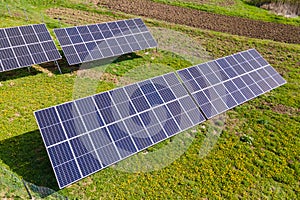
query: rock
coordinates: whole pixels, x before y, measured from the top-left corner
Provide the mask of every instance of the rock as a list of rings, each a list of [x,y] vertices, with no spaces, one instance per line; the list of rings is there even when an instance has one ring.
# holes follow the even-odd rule
[[[279,15],[287,17],[295,17],[299,16],[300,12],[300,3],[299,5],[295,4],[285,3],[281,3],[277,2],[279,3],[268,3],[264,4],[261,6],[260,7],[264,9],[269,10]]]

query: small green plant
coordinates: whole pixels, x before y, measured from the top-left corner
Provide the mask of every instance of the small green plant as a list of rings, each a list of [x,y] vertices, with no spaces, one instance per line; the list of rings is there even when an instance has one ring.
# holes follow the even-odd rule
[[[240,137],[240,141],[244,142],[250,145],[254,144],[253,143],[253,139],[254,140],[251,136],[244,134],[244,135]]]
[[[265,119],[260,119],[256,122],[259,124],[264,125],[268,124],[268,121]]]

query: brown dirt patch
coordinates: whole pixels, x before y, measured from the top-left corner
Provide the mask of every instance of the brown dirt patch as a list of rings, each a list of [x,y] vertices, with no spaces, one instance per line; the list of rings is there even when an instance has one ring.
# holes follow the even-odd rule
[[[264,103],[262,104],[267,106],[271,108],[270,109],[274,112],[282,114],[292,115],[296,115],[300,113],[300,109],[298,108],[291,107],[281,104],[274,104],[266,102],[262,102]]]
[[[156,19],[178,24],[186,25],[197,28],[205,29],[237,35],[249,37],[253,38],[266,39],[282,42],[300,44],[300,27],[288,25],[257,21],[244,18],[214,14],[192,9],[174,6],[143,0],[102,0],[97,3],[110,9],[132,14]]]
[[[217,5],[225,7],[227,6],[231,6],[235,4],[235,1],[233,0],[224,0],[224,1],[217,3]]]
[[[46,9],[46,14],[52,18],[54,19],[58,19],[58,18],[63,22],[72,25],[76,26],[78,25],[89,24],[98,23],[117,20],[113,17],[84,11],[77,10],[66,8],[51,8],[47,10]]]
[[[271,108],[273,112],[276,112],[281,114],[294,115],[298,113],[298,114],[300,113],[300,109],[295,108],[286,106],[281,104],[277,104],[279,105],[271,105]]]

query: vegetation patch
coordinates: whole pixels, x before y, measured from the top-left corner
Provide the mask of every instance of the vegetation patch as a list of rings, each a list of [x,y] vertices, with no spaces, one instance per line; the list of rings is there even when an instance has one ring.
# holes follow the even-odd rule
[[[196,3],[201,5],[205,4],[204,5],[206,4],[211,5],[224,7],[227,6],[231,6],[235,4],[235,1],[233,0],[184,0],[185,2],[189,2]]]
[[[63,23],[76,26],[79,25],[88,24],[92,24],[104,22],[112,21],[116,20],[116,18],[111,16],[90,12],[84,11],[68,8],[50,8],[45,11],[45,12],[48,16],[52,18],[57,20],[61,20]]]

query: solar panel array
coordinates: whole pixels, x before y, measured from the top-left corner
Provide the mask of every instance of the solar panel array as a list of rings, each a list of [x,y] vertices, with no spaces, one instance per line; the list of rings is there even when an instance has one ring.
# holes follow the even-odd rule
[[[60,189],[70,184],[132,155],[178,133],[205,121],[204,114],[208,119],[287,82],[261,57],[261,56],[256,50],[252,49],[189,68],[177,71],[181,81],[174,72],[123,87],[34,112]]]
[[[196,125],[206,120],[184,87],[174,73],[164,75],[116,89],[35,112],[35,115],[60,188],[64,187],[74,182],[155,144]]]
[[[112,22],[66,28],[55,29],[54,31],[58,39],[69,65],[72,65],[110,57],[118,56],[124,54],[140,50],[156,47],[157,43],[142,20],[140,18],[136,19],[132,19]]]
[[[6,71],[14,69],[19,68],[30,66],[34,64],[38,64],[57,60],[62,58],[58,51],[45,25],[46,24],[35,24],[37,25],[21,26],[17,27],[5,28],[0,29],[0,71]]]
[[[178,73],[189,91],[207,118],[211,118],[217,115],[245,102],[286,83],[286,82],[254,48],[246,51],[212,61],[202,64],[178,71]]]

